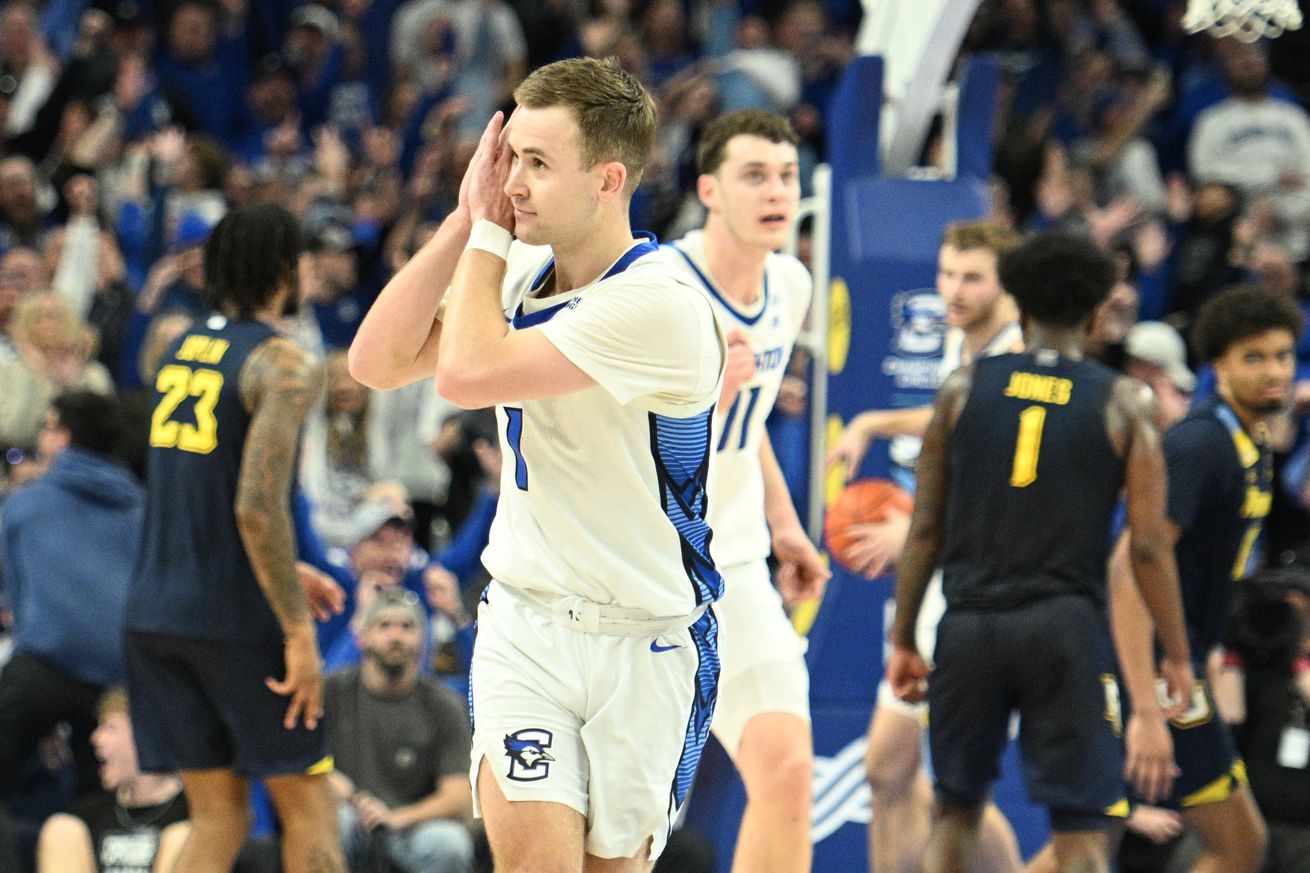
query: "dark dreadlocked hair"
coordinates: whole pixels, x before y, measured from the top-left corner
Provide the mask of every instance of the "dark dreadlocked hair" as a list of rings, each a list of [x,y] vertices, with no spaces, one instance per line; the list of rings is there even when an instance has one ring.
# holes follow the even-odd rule
[[[299,226],[295,218],[283,208],[272,204],[261,203],[238,207],[227,214],[214,229],[206,243],[204,257],[207,302],[216,310],[234,313],[238,318],[249,318],[268,304],[284,281],[296,278],[298,261],[303,245]]]

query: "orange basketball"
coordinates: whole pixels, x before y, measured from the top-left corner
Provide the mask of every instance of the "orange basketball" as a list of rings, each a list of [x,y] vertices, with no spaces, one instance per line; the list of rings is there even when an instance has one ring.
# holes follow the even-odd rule
[[[834,505],[829,508],[825,518],[824,531],[827,547],[833,558],[848,569],[852,569],[849,552],[854,544],[854,538],[847,533],[851,525],[879,522],[885,520],[890,510],[898,510],[908,513],[912,511],[913,500],[909,493],[887,479],[867,479],[851,483],[846,487]]]

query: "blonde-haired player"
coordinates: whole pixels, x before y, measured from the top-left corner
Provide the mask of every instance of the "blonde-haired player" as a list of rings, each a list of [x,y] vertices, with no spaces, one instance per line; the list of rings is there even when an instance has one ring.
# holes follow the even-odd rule
[[[352,372],[364,383],[383,389],[434,375],[438,390],[461,407],[496,405],[504,456],[500,501],[483,561],[494,579],[482,604],[471,675],[474,728],[472,778],[498,872],[646,871],[660,852],[697,764],[713,710],[718,676],[717,624],[710,606],[722,593],[722,580],[709,556],[705,485],[710,461],[710,432],[726,353],[705,296],[671,272],[652,241],[633,238],[627,210],[653,142],[656,109],[648,92],[612,60],[570,59],[538,69],[514,91],[518,109],[507,125],[493,117],[463,180],[458,207],[431,241],[393,278],[365,320],[351,351]]]
[[[715,424],[716,467],[710,493],[710,522],[715,534],[711,551],[725,579],[726,593],[718,608],[723,683],[712,729],[732,757],[745,783],[748,801],[738,837],[733,867],[734,873],[801,873],[811,868],[810,820],[813,764],[804,645],[788,621],[766,565],[771,549],[780,561],[779,585],[788,601],[818,596],[829,573],[801,526],[764,427],[811,299],[811,277],[797,259],[774,252],[784,243],[796,215],[799,197],[796,135],[787,119],[775,113],[751,109],[722,115],[704,128],[698,147],[698,193],[709,214],[704,227],[665,248],[709,295],[729,343],[728,367]]]

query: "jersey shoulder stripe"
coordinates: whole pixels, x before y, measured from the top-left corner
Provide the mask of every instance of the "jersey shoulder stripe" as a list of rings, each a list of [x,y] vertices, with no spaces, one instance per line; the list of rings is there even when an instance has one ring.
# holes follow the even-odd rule
[[[763,302],[759,311],[751,315],[742,312],[733,302],[726,298],[687,252],[675,243],[664,247],[671,249],[680,256],[707,292],[732,316],[746,326],[753,326],[760,321],[769,305],[770,285],[766,271],[763,292]]]

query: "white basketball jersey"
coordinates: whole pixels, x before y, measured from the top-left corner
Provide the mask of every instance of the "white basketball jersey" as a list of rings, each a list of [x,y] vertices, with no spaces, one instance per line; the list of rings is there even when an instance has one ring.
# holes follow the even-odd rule
[[[682,266],[710,300],[724,335],[735,330],[743,332],[755,354],[756,374],[739,388],[737,397],[714,417],[715,468],[711,482],[709,518],[713,536],[711,552],[717,564],[724,567],[767,558],[772,549],[764,511],[764,483],[760,461],[760,448],[766,420],[774,406],[793,347],[807,313],[812,292],[812,281],[808,271],[795,257],[779,254],[768,254],[761,297],[753,306],[745,307],[729,299],[708,275],[702,231],[694,231],[664,249],[666,257]]]
[[[500,500],[483,561],[490,575],[508,586],[550,594],[579,595],[597,603],[644,609],[656,616],[681,616],[721,596],[722,581],[708,553],[709,528],[705,516],[713,406],[720,388],[725,350],[705,297],[670,270],[650,241],[634,246],[595,282],[569,293],[540,298],[531,295],[547,281],[554,265],[550,248],[513,243],[502,296],[512,330],[536,329],[598,384],[565,396],[497,406],[503,459]]]

